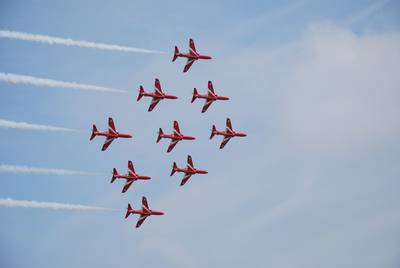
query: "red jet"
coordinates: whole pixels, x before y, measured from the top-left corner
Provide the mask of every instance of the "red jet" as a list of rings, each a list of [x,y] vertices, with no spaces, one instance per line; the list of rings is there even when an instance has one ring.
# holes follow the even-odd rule
[[[134,181],[139,180],[150,180],[151,178],[152,177],[140,175],[136,174],[132,161],[129,160],[128,163],[128,174],[119,174],[118,172],[114,167],[113,171],[113,175],[111,181],[112,184],[116,179],[124,179],[127,181],[126,182],[123,188],[122,193],[125,193],[133,183]]]
[[[232,130],[232,126],[231,122],[229,118],[227,118],[226,121],[226,131],[218,131],[215,126],[214,124],[212,127],[212,132],[210,138],[211,139],[216,135],[220,135],[224,136],[224,138],[220,146],[220,149],[224,148],[224,147],[228,142],[231,138],[236,137],[244,137],[248,136],[244,133],[236,132]]]
[[[203,107],[202,112],[202,113],[206,112],[209,107],[214,101],[219,100],[229,100],[229,97],[221,96],[215,94],[212,82],[210,81],[208,81],[208,94],[203,94],[205,95],[198,94],[197,90],[198,89],[194,88],[193,96],[191,102],[192,103],[198,98],[203,99],[207,100],[206,101]]]
[[[108,131],[104,132],[100,132],[98,131],[96,126],[94,124],[92,130],[92,134],[89,140],[93,140],[96,136],[105,136],[106,138],[105,142],[102,148],[102,151],[105,151],[110,145],[113,141],[114,139],[121,138],[132,138],[132,135],[124,133],[121,133],[117,132],[112,118],[110,117],[108,120]]]
[[[173,166],[173,168],[170,175],[171,176],[176,172],[181,172],[185,173],[180,185],[183,186],[189,179],[192,175],[197,174],[206,174],[209,172],[207,171],[194,168],[193,162],[191,157],[189,154],[187,157],[187,168],[178,168],[176,163],[174,161]]]
[[[163,130],[160,127],[159,132],[159,134],[156,143],[157,143],[163,138],[171,139],[171,142],[168,148],[167,152],[171,152],[178,142],[182,140],[195,140],[195,137],[191,136],[182,135],[180,131],[178,122],[176,121],[174,121],[173,129],[174,127],[174,129],[172,134],[164,134]]]
[[[145,92],[142,85],[141,87],[140,85],[139,94],[137,98],[137,102],[138,101],[144,96],[147,97],[151,97],[153,98],[151,103],[148,109],[148,112],[151,112],[159,102],[160,100],[165,99],[177,99],[178,97],[171,95],[166,94],[162,91],[160,83],[158,78],[156,78],[155,81],[154,93]]]
[[[138,221],[136,225],[136,228],[140,227],[143,222],[144,222],[146,218],[152,215],[164,215],[164,213],[159,211],[151,210],[149,208],[146,197],[143,196],[142,199],[142,209],[140,210],[134,210],[130,204],[128,202],[128,206],[127,211],[125,216],[125,220],[131,214],[139,214],[140,216]]]
[[[212,57],[204,55],[197,53],[193,39],[190,38],[189,41],[189,52],[187,53],[180,53],[178,48],[179,47],[175,46],[175,50],[174,55],[172,60],[173,62],[179,57],[184,57],[188,59],[188,60],[184,68],[183,72],[187,72],[195,61],[201,59],[206,59],[204,60],[212,59]]]

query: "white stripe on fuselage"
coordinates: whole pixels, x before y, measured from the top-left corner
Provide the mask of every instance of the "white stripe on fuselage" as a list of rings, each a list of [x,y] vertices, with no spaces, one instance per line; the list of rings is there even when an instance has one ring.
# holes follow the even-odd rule
[[[199,56],[199,54],[195,51],[190,48],[189,47],[189,52],[196,55],[197,56]]]
[[[163,94],[161,90],[156,87],[154,88],[155,90],[155,92],[159,93],[161,96]]]

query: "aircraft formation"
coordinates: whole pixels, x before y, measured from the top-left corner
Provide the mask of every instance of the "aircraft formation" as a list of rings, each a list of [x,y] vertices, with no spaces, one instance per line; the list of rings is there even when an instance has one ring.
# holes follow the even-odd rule
[[[164,99],[171,100],[178,99],[178,97],[173,95],[168,94],[162,90],[161,84],[158,78],[155,78],[154,92],[146,92],[142,85],[140,85],[137,101],[141,101],[142,97],[148,97],[152,99],[147,112],[152,112],[159,102]],[[114,120],[110,117],[108,120],[108,130],[102,132],[97,129],[96,125],[93,125],[90,140],[92,140],[97,136],[105,136],[105,141],[101,150],[106,151],[113,141],[119,138],[132,138],[132,134],[118,132],[114,124]],[[150,176],[136,174],[133,163],[130,159],[128,162],[128,170],[126,174],[121,174],[114,168],[112,173],[111,184],[118,180],[126,180],[122,189],[122,193],[126,193],[133,183],[140,180],[151,180]],[[186,140],[195,140],[195,137],[181,133],[179,123],[175,120],[173,123],[173,129],[171,134],[166,133],[159,127],[156,143],[158,143],[163,139],[171,139],[167,149],[167,153],[171,153],[179,141]],[[187,58],[187,62],[183,70],[184,74],[190,69],[194,62],[201,59],[206,60],[212,59],[212,56],[203,55],[197,52],[193,39],[189,38],[189,53],[181,53],[176,45],[172,61],[173,62],[180,57]],[[229,97],[216,95],[212,82],[208,80],[208,92],[200,95],[195,87],[191,101],[192,104],[196,99],[204,99],[205,101],[201,112],[205,113],[214,101],[228,101]],[[125,217],[126,219],[132,214],[138,214],[139,218],[136,225],[136,228],[140,227],[147,217],[154,215],[164,215],[163,212],[150,209],[146,197],[142,196],[142,208],[135,210],[129,202]],[[183,177],[179,186],[184,186],[193,175],[200,174],[208,174],[208,171],[195,168],[193,162],[191,155],[187,155],[187,168],[179,168],[174,161],[170,175],[171,177],[176,173],[184,173]],[[223,149],[230,140],[235,137],[246,137],[246,133],[237,132],[233,130],[230,118],[226,118],[226,131],[216,129],[215,125],[212,125],[210,140],[215,136],[224,136],[219,148]]]

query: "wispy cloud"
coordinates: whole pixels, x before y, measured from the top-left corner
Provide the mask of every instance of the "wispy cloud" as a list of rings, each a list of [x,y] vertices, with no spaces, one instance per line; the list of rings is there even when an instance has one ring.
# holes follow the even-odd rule
[[[28,85],[41,86],[55,88],[60,88],[77,90],[88,91],[104,92],[117,93],[127,93],[127,91],[119,89],[104,87],[92,85],[76,83],[74,82],[67,82],[49,79],[33,77],[34,76],[18,75],[19,74],[4,73],[0,72],[0,81],[17,84],[23,84]]]
[[[332,156],[334,152],[348,152],[355,149],[364,151],[377,145],[395,141],[400,131],[400,123],[398,99],[400,95],[398,90],[399,80],[396,72],[400,67],[398,49],[400,42],[400,33],[378,33],[362,35],[358,35],[346,29],[332,25],[315,25],[309,29],[300,45],[296,64],[289,65],[282,88],[283,100],[281,108],[282,124],[289,140],[306,151],[315,150]]]
[[[47,209],[59,210],[82,211],[118,211],[115,209],[89,206],[74,204],[63,203],[47,202],[42,202],[31,200],[16,200],[9,198],[0,199],[0,207],[15,208],[24,208]]]
[[[300,207],[309,194],[312,189],[312,186],[314,181],[313,176],[311,176],[304,179],[290,196],[285,200],[270,209],[271,210],[263,211],[255,216],[243,225],[238,233],[242,234],[247,231],[252,232],[259,230],[266,227],[270,223],[281,218],[295,210],[296,208]]]
[[[141,249],[146,252],[157,252],[168,260],[173,263],[174,267],[204,267],[204,265],[201,265],[198,259],[193,256],[188,250],[174,240],[156,237],[150,237],[144,240],[141,245]]]
[[[364,20],[372,15],[376,12],[378,11],[388,4],[391,0],[382,0],[380,1],[376,1],[371,4],[363,9],[352,15],[345,23],[347,26],[353,25],[359,22]]]
[[[18,122],[1,119],[0,120],[0,128],[14,129],[33,130],[45,131],[56,132],[79,132],[78,130],[70,129],[69,128],[57,127],[45,125],[32,124],[23,122]]]
[[[235,34],[244,35],[242,34],[248,35],[249,31],[251,33],[266,29],[265,27],[276,25],[276,22],[285,18],[286,18],[306,5],[307,0],[297,0],[281,6],[272,10],[268,9],[257,16],[252,17],[245,20],[239,21],[237,25],[231,29]]]
[[[71,170],[61,169],[55,169],[43,168],[24,166],[14,165],[0,164],[0,173],[5,173],[26,174],[33,174],[50,175],[69,176],[73,176],[77,175],[78,176],[82,175],[85,176],[96,175],[97,173],[88,172]]]
[[[108,44],[91,42],[80,40],[75,40],[67,38],[62,38],[28,33],[11,31],[2,30],[0,33],[0,38],[18,39],[19,40],[46,43],[51,45],[56,44],[54,45],[74,46],[84,48],[89,48],[94,49],[115,51],[122,52],[145,53],[160,54],[164,54],[165,52],[140,48],[123,46],[112,44]]]

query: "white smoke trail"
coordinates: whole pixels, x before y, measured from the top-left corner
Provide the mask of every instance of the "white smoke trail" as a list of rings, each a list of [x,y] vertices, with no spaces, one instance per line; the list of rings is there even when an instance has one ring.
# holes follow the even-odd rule
[[[71,170],[59,169],[39,168],[35,167],[23,166],[14,165],[0,164],[0,173],[4,173],[25,174],[31,174],[48,175],[69,176],[81,176],[81,175],[85,176],[98,175],[97,173],[88,172]]]
[[[24,208],[47,209],[59,210],[82,211],[118,211],[115,209],[99,207],[95,207],[82,205],[63,203],[46,202],[42,202],[31,200],[16,200],[8,198],[0,199],[0,207],[15,208]]]
[[[93,85],[83,84],[72,82],[66,82],[49,79],[39,78],[30,76],[7,73],[0,72],[0,81],[17,84],[22,84],[48,87],[69,89],[89,91],[105,92],[122,93],[127,93],[127,91],[113,88],[102,87]]]
[[[0,128],[24,129],[29,130],[49,131],[54,132],[80,132],[77,130],[67,128],[44,125],[31,124],[23,122],[18,122],[1,119],[0,120]]]
[[[117,51],[124,52],[147,53],[160,54],[164,54],[165,52],[132,47],[123,46],[110,44],[98,43],[79,40],[75,40],[63,38],[53,37],[50,36],[33,34],[21,32],[9,31],[2,30],[0,33],[0,38],[6,38],[45,43],[52,45],[55,44],[60,45],[81,47],[82,48],[90,48],[95,49]]]

